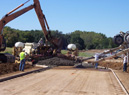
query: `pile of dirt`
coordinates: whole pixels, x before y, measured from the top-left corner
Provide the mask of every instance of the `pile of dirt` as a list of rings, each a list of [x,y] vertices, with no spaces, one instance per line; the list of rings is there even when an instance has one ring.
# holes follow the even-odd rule
[[[99,65],[107,68],[111,68],[115,70],[123,70],[123,63],[119,62],[102,62],[100,63],[99,64]],[[129,72],[129,63],[127,66],[127,72]]]
[[[11,63],[4,63],[0,64],[0,75],[6,74],[14,72],[19,71],[19,64]],[[32,68],[32,66],[28,64],[26,64],[25,67],[25,69]]]
[[[46,65],[51,66],[49,65],[54,66],[73,66],[77,63],[75,61],[67,59],[55,57],[48,59],[39,61],[37,64],[42,65]]]

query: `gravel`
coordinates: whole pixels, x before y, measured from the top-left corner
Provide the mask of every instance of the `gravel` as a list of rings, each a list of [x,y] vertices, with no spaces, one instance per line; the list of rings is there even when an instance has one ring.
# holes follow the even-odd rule
[[[67,59],[55,57],[51,58],[45,60],[41,60],[37,62],[39,63],[36,64],[42,65],[46,65],[51,66],[49,65],[56,66],[73,66],[77,63],[75,61]]]

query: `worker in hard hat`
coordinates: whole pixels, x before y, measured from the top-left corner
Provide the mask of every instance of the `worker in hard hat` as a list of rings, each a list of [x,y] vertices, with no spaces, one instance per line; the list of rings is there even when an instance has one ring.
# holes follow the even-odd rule
[[[95,61],[98,61],[99,59],[99,54],[97,52],[94,57],[95,57]],[[98,62],[96,62],[95,65],[95,69],[98,69]]]
[[[43,39],[41,37],[38,43],[39,47],[41,45],[43,45]]]
[[[25,58],[26,54],[25,53],[25,49],[23,49],[19,56],[20,56],[20,62],[19,69],[20,71],[24,71],[25,63]]]
[[[123,60],[123,72],[127,72],[127,54],[125,52]]]

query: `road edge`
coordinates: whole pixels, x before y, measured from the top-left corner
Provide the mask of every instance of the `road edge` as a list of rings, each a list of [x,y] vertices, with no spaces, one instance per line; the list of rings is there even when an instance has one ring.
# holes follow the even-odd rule
[[[112,71],[113,74],[117,80],[119,84],[125,93],[127,95],[129,95],[128,91],[126,89],[122,83],[119,79],[115,72],[110,68],[107,68]]]
[[[2,82],[12,79],[26,75],[33,73],[38,72],[44,71],[50,69],[52,67],[47,67],[45,68],[41,68],[39,69],[26,72],[24,72],[20,74],[13,75],[8,77],[2,78],[1,77],[0,82]]]

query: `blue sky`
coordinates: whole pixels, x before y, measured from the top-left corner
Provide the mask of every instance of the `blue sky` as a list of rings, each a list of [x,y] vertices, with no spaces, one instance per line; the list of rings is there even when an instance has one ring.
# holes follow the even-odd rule
[[[129,0],[39,0],[41,5],[41,7],[45,15],[48,22],[49,26],[51,30],[58,30],[65,34],[66,33],[70,33],[76,30],[87,31],[93,31],[98,33],[102,33],[106,35],[108,37],[112,37],[119,33],[121,31],[125,32],[128,31],[129,31]],[[38,29],[36,30],[41,30],[41,27],[38,21],[38,19],[36,15],[34,10],[32,10],[28,12],[15,19],[7,24],[6,26],[9,26],[16,29],[25,30],[32,30]],[[7,13],[22,3],[23,3],[28,0],[2,0],[0,4],[0,18],[1,18]],[[33,0],[32,0],[29,2],[24,6],[21,9],[32,4],[33,4]]]

